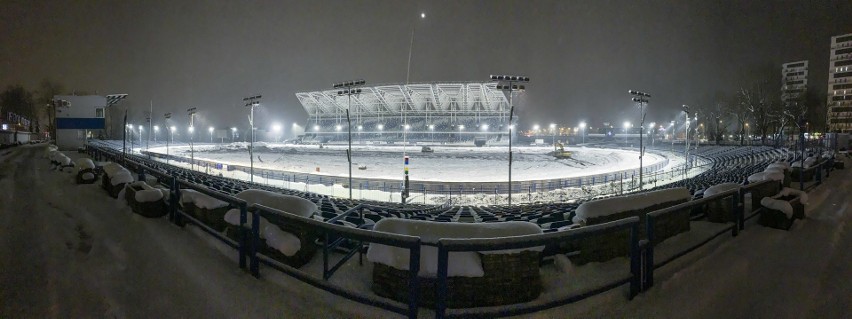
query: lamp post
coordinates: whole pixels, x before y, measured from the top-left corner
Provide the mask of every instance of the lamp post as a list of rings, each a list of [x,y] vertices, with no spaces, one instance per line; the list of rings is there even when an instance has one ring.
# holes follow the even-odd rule
[[[346,114],[348,134],[348,144],[347,155],[349,182],[349,199],[352,200],[352,130],[350,112],[352,95],[360,94],[362,91],[359,87],[365,85],[365,80],[360,79],[358,80],[341,82],[333,84],[333,88],[338,89],[337,96],[347,96],[347,107]],[[407,171],[405,171],[404,180],[404,189],[402,192],[402,203],[404,204],[405,200],[408,195],[408,178]],[[410,53],[409,55],[409,64],[410,62]]]
[[[231,129],[232,135],[232,143],[236,141],[235,140],[237,133],[237,129],[236,127],[232,127]]]
[[[129,136],[127,138],[130,142],[130,152],[132,155],[133,149],[133,139],[132,135],[134,131],[133,130],[133,125],[128,123],[125,129],[125,130],[129,132]]]
[[[582,138],[582,142],[584,145],[585,141],[586,129],[586,124],[585,122],[581,122],[579,125],[581,129]]]
[[[213,128],[212,126],[208,128],[208,130],[210,134],[211,145],[213,142],[213,138],[214,126]]]
[[[154,134],[154,139],[155,145],[157,142],[157,137],[159,130],[159,126],[155,125],[153,126]]]
[[[190,137],[191,162],[191,170],[194,170],[194,135],[194,116],[196,112],[196,108],[195,107],[187,109],[190,118],[190,122],[188,130]]]
[[[551,123],[549,127],[551,131],[552,135],[552,142],[554,154],[557,151],[555,139],[556,131],[556,125],[555,123]]]
[[[639,149],[639,158],[640,162],[639,171],[639,187],[641,192],[643,185],[643,162],[644,148],[643,144],[644,136],[644,122],[646,114],[644,109],[646,104],[649,102],[650,94],[633,90],[629,90],[628,93],[633,96],[632,101],[638,104],[640,112],[640,131],[639,142],[640,140]]]
[[[254,108],[260,105],[261,95],[257,95],[244,98],[245,106],[250,108],[250,114],[249,119],[251,132],[249,149],[250,159],[250,182],[253,183],[253,176],[254,178],[253,170],[253,143],[255,139],[255,128],[253,118]]]
[[[139,125],[139,136],[140,152],[141,152],[143,141],[143,126],[141,125]]]
[[[684,157],[685,161],[684,166],[684,176],[686,176],[690,161],[689,160],[689,137],[688,135],[690,124],[689,114],[690,116],[689,106],[685,105],[682,105],[682,110],[685,115],[685,142]]]
[[[509,106],[510,108],[508,122],[508,140],[509,138],[508,152],[508,206],[511,207],[512,199],[512,163],[513,159],[512,146],[512,133],[514,125],[513,120],[514,109],[513,100],[513,93],[517,91],[525,91],[525,85],[520,85],[516,83],[528,83],[531,79],[525,76],[505,75],[491,75],[490,80],[497,82],[496,89],[509,93]]]
[[[674,153],[673,152],[673,147],[675,138],[676,130],[676,121],[671,121],[670,124],[671,129],[672,127],[671,137],[670,135],[671,147],[670,152]]]

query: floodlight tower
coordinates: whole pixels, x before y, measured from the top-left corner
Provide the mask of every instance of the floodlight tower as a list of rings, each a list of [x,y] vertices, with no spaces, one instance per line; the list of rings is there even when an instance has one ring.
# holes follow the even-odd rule
[[[650,97],[652,97],[648,93],[631,90],[629,90],[628,93],[633,96],[632,101],[638,104],[640,112],[640,131],[639,158],[640,162],[639,173],[639,186],[640,192],[643,188],[643,162],[644,148],[643,144],[644,136],[644,122],[646,114],[645,111],[645,106],[648,102]]]
[[[164,122],[165,126],[169,133],[169,135],[167,139],[166,138],[167,146],[167,162],[169,158],[169,147],[170,141],[174,140],[173,139],[173,132],[177,129],[173,126],[169,126],[168,123],[172,113],[165,113],[164,116]]]
[[[349,199],[352,200],[352,136],[350,112],[352,95],[360,94],[363,90],[357,87],[365,85],[365,80],[359,78],[359,80],[339,82],[340,83],[333,83],[333,88],[338,90],[337,93],[338,96],[347,96],[347,106],[346,115],[348,130],[348,144],[347,155],[349,179]],[[402,203],[404,204],[408,194],[408,178],[407,171],[403,181],[405,186],[402,192]]]
[[[194,145],[193,141],[194,137],[194,116],[196,113],[196,109],[198,108],[193,107],[188,109],[187,109],[190,119],[190,124],[188,130],[190,137],[191,160],[191,170],[194,170]]]
[[[690,125],[690,121],[689,116],[690,118],[689,105],[682,105],[682,110],[685,115],[685,144],[684,157],[685,161],[684,166],[684,175],[686,175],[689,164],[689,138],[688,134]]]
[[[508,121],[508,140],[509,138],[508,152],[508,206],[511,206],[512,200],[512,163],[513,159],[512,146],[513,114],[514,113],[513,96],[514,91],[521,92],[525,91],[525,85],[521,85],[517,83],[528,83],[531,79],[525,76],[505,75],[490,75],[490,79],[495,82],[497,82],[496,89],[502,91],[509,93],[509,105],[510,109]]]
[[[250,182],[253,183],[253,176],[254,178],[253,169],[253,143],[255,139],[255,128],[253,118],[254,111],[255,107],[260,106],[261,95],[257,95],[244,98],[245,106],[250,108],[250,112],[249,119],[251,131],[249,150],[250,158]]]
[[[159,127],[158,125],[154,125],[153,127],[154,133],[154,139],[155,145],[157,142],[157,135],[159,131]]]
[[[581,122],[579,125],[582,130],[582,141],[583,145],[585,143],[586,127],[586,122]]]

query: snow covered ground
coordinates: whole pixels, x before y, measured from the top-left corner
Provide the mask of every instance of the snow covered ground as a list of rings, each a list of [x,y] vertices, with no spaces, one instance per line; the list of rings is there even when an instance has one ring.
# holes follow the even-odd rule
[[[582,147],[565,149],[574,152],[575,160],[557,160],[546,154],[552,150],[547,147],[518,147],[513,166],[513,181],[578,177],[638,168],[638,152],[627,150]],[[450,147],[435,147],[435,153],[423,154],[415,147],[407,147],[412,158],[412,180],[418,180],[415,162],[425,161],[421,169],[432,170],[423,180],[457,182],[478,179],[484,181],[506,181],[506,151],[504,147]],[[345,146],[333,145],[320,149],[315,145],[293,145],[258,143],[256,156],[265,162],[255,161],[256,167],[302,172],[317,175],[316,167],[320,167],[320,176],[346,176]],[[598,184],[549,190],[543,188],[527,191],[515,191],[511,199],[515,203],[552,202],[589,198],[638,190],[638,180],[629,179],[604,183],[599,179]],[[398,179],[401,175],[401,146],[356,145],[353,154],[368,157],[371,161],[366,171],[353,168],[353,177]],[[454,191],[434,192],[421,192],[413,188],[409,200],[414,203],[465,205],[494,205],[508,203],[508,195],[465,189],[461,195],[455,187]],[[663,185],[695,176],[706,170],[702,161],[684,174],[681,168],[684,162],[680,154],[661,150],[646,153],[644,164],[646,167],[665,161],[666,165],[656,172],[646,172],[645,181],[652,186]],[[195,158],[215,161],[227,164],[249,165],[246,142],[226,144],[195,144]],[[340,184],[328,185],[278,180],[255,174],[254,181],[273,186],[340,197],[349,197],[349,188]],[[355,185],[352,198],[392,202],[401,202],[400,192],[371,189],[361,189]],[[153,152],[190,157],[190,147],[185,144],[173,145],[167,149],[161,142],[145,149]],[[248,173],[197,167],[193,168],[204,172],[247,181],[251,179]],[[186,163],[168,161],[169,164],[189,169],[194,167]],[[336,170],[336,174],[330,174],[326,167]],[[120,141],[111,141],[113,146],[120,145]],[[352,166],[360,166],[354,160]],[[137,154],[144,149],[136,148]]]
[[[122,201],[110,198],[96,185],[74,185],[72,173],[51,171],[40,147],[23,146],[0,154],[0,220],[0,317],[167,317],[231,318],[236,317],[298,317],[315,318],[392,317],[396,315],[337,297],[262,266],[261,281],[238,269],[234,253],[193,227],[179,228],[162,219],[146,219],[132,213]],[[805,221],[797,221],[789,232],[763,228],[750,220],[738,238],[725,234],[700,249],[656,271],[656,286],[629,302],[625,297],[625,289],[619,288],[587,300],[523,317],[544,318],[582,317],[705,318],[843,318],[852,308],[852,251],[849,224],[852,214],[847,190],[852,189],[852,170],[837,171],[811,194]],[[587,286],[598,284],[607,276],[624,275],[626,261],[617,259],[606,263],[593,263],[577,267],[559,260],[542,268],[545,289],[541,301]],[[369,289],[370,265],[358,266],[354,258],[331,281],[353,289]],[[691,231],[658,245],[658,255],[668,254],[713,232],[716,226],[698,222]],[[316,275],[323,258],[315,258],[304,269]],[[421,310],[421,318],[434,316],[429,310]],[[74,160],[80,155],[73,153],[66,154]]]
[[[410,157],[409,171],[410,180],[417,181],[466,182],[498,182],[506,179],[508,156],[506,147],[456,147],[434,146],[434,153],[421,153],[420,148],[408,146],[406,154]],[[548,147],[513,147],[513,181],[555,179],[593,175],[639,168],[638,152],[617,149],[579,148],[568,148],[564,150],[573,152],[572,159],[556,159],[547,153],[554,150]],[[296,145],[259,143],[255,147],[255,167],[292,172],[341,177],[348,176],[345,145],[326,145],[321,149],[316,145]],[[403,146],[353,145],[353,178],[398,179],[403,175]],[[249,166],[246,142],[229,144],[201,144],[194,146],[195,158],[223,163]],[[186,146],[170,147],[170,154],[190,158],[190,148]],[[644,160],[644,166],[650,166],[663,161],[665,157],[649,153]],[[166,147],[155,147],[149,151],[166,154]],[[359,166],[366,166],[365,170],[358,169]]]

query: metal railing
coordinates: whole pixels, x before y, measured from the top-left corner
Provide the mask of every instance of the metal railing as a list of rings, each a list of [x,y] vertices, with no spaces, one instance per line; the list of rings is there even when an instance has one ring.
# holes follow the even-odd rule
[[[568,304],[629,284],[629,299],[654,285],[654,271],[714,240],[729,230],[734,237],[744,229],[745,221],[757,215],[762,208],[753,206],[747,213],[745,209],[745,195],[775,181],[762,181],[700,199],[687,202],[648,213],[645,225],[647,239],[640,239],[640,218],[633,217],[571,230],[523,236],[480,239],[441,238],[434,245],[438,247],[436,318],[467,316],[503,316],[524,314]],[[363,210],[376,206],[360,204],[325,222],[290,214],[262,205],[250,205],[241,199],[171,176],[146,165],[141,161],[124,158],[117,152],[91,149],[93,156],[124,160],[141,173],[155,174],[160,182],[168,181],[171,189],[169,219],[180,226],[185,221],[195,225],[240,252],[239,265],[256,277],[260,276],[260,263],[306,283],[334,294],[363,304],[381,308],[413,318],[417,318],[421,297],[418,277],[422,245],[428,245],[416,236],[379,232],[337,225],[333,222],[356,214],[363,220]],[[629,276],[614,278],[609,282],[578,293],[543,302],[481,308],[447,309],[448,269],[450,252],[471,252],[529,248],[550,245],[618,232],[629,231]],[[356,254],[363,253],[364,243],[373,243],[408,249],[409,255],[408,302],[404,304],[359,291],[355,291],[330,282],[335,272]],[[663,260],[654,260],[656,220],[682,210],[702,207],[710,202],[730,200],[731,210],[730,223],[701,240]],[[259,226],[261,216],[318,234],[323,238],[323,267],[321,275],[315,275],[282,263],[259,252],[260,235]],[[181,195],[181,189],[191,189],[223,201],[240,210],[238,240],[234,241],[183,211],[178,202]],[[335,263],[330,262],[334,251],[344,242],[355,243]],[[824,162],[809,169],[817,171],[815,186],[822,181],[820,170],[829,169]],[[247,227],[248,217],[252,219],[250,228]]]

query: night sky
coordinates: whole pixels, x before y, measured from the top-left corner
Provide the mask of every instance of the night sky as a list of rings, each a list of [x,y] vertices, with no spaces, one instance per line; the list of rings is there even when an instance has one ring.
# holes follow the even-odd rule
[[[680,105],[712,104],[714,92],[730,92],[742,84],[746,71],[766,65],[777,66],[776,80],[781,83],[780,63],[810,59],[810,84],[819,92],[826,92],[830,36],[852,32],[852,1],[430,1],[185,1],[4,1],[0,10],[0,85],[21,84],[33,90],[44,77],[60,82],[68,89],[102,94],[127,93],[131,122],[141,122],[152,101],[156,119],[170,111],[180,123],[188,122],[185,109],[197,106],[200,126],[226,127],[248,124],[241,98],[258,92],[265,97],[258,125],[304,123],[306,115],[293,93],[330,88],[332,82],[362,78],[370,84],[404,83],[411,30],[416,23],[411,82],[456,81],[487,81],[488,74],[516,74],[529,76],[532,80],[517,106],[522,125],[555,122],[570,126],[586,119],[593,127],[604,121],[636,120],[637,113],[626,90],[633,89],[652,93],[648,120],[669,121]]]

